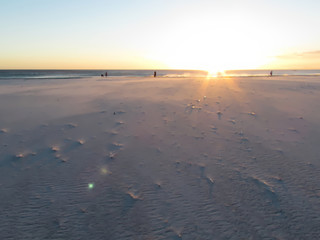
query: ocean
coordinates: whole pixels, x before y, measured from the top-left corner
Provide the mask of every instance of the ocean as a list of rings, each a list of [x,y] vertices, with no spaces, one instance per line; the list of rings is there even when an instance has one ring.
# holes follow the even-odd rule
[[[230,70],[219,73],[210,74],[206,71],[201,70],[111,70],[105,69],[103,70],[0,70],[0,80],[17,79],[64,79],[83,78],[99,76],[107,72],[109,77],[152,77],[155,71],[157,72],[157,77],[200,77],[215,76],[238,77],[262,77],[269,76],[271,70]],[[315,70],[273,70],[273,76],[320,76],[320,68]]]

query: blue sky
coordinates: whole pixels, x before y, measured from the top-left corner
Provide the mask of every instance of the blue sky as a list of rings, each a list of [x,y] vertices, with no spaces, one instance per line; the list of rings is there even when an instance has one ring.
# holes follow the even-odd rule
[[[107,68],[120,69],[179,68],[212,70],[254,68],[319,68],[320,51],[320,18],[318,12],[320,8],[320,1],[255,0],[197,1],[186,0],[182,1],[174,0],[152,1],[140,0],[125,1],[71,0],[67,1],[31,0],[1,0],[0,17],[1,36],[0,43],[0,69],[40,68],[67,69],[103,69]]]

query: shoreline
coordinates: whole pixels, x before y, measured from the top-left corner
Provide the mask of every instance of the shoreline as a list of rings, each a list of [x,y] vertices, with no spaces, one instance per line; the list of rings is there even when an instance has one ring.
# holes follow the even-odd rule
[[[104,75],[108,71],[108,77],[147,77],[152,77],[156,71],[157,77],[166,78],[178,77],[181,78],[199,78],[232,77],[252,77],[257,78],[270,76],[270,70],[230,70],[214,72],[202,70],[162,70],[158,69],[152,70],[109,70],[104,70],[0,70],[0,80],[17,78],[24,79],[53,79],[58,78],[71,79],[92,77]],[[272,70],[273,74],[273,77],[287,77],[296,76],[303,77],[307,76],[316,77],[320,77],[320,70]]]

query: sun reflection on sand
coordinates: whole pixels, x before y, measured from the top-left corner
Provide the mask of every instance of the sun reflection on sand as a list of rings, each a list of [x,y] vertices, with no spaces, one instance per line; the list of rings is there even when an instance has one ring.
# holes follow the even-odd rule
[[[234,106],[242,102],[245,102],[248,97],[245,93],[241,86],[241,79],[235,77],[227,76],[223,76],[223,71],[219,72],[213,71],[215,72],[208,72],[207,77],[203,79],[199,83],[196,94],[201,98],[201,102],[202,107],[208,107],[211,98],[215,98],[219,96],[219,98],[223,98],[227,97],[233,99],[232,103]],[[216,113],[218,114],[218,118],[221,119],[224,110],[219,107]],[[215,103],[220,104],[220,99]]]
[[[242,91],[240,87],[239,86],[238,81],[234,78],[233,78],[229,77],[231,78],[224,78],[224,81],[227,88],[228,86],[228,89],[230,89],[237,93]]]
[[[106,167],[102,167],[100,170],[100,172],[103,176],[104,175],[110,174],[110,172]]]

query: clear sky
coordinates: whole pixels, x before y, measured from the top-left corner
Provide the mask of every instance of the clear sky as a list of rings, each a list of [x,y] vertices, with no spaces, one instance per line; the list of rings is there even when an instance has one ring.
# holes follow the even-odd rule
[[[202,69],[212,71],[231,69],[277,68],[294,69],[320,69],[320,0],[314,0],[121,0],[0,0],[0,69],[162,69]]]

